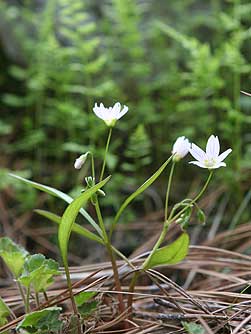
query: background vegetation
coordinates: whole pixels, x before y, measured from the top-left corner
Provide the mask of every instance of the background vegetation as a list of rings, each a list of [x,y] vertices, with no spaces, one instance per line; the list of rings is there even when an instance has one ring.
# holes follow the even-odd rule
[[[240,94],[240,90],[251,91],[251,43],[251,5],[249,0],[178,0],[174,1],[138,0],[75,0],[17,1],[0,1],[0,36],[1,40],[0,61],[1,117],[0,121],[1,153],[0,185],[2,192],[0,204],[3,234],[13,233],[13,225],[16,234],[23,227],[24,221],[32,222],[27,213],[35,207],[49,206],[54,207],[60,205],[51,199],[44,204],[44,197],[7,177],[8,171],[19,171],[20,174],[46,184],[50,184],[72,194],[78,194],[83,177],[88,174],[87,170],[77,171],[72,168],[76,157],[88,150],[95,151],[96,157],[102,157],[107,133],[107,127],[93,115],[92,108],[96,101],[112,106],[117,100],[129,106],[129,112],[115,129],[108,161],[109,173],[118,173],[106,190],[116,192],[116,197],[104,199],[108,216],[118,207],[125,195],[138,185],[166,159],[177,136],[183,135],[204,146],[210,134],[218,134],[224,148],[233,147],[233,153],[227,161],[228,168],[222,169],[217,173],[213,187],[221,190],[219,198],[226,200],[226,225],[231,227],[250,218],[248,207],[250,198],[251,140],[250,130],[251,116],[250,112],[251,98]],[[161,197],[163,190],[160,182],[149,192],[143,206],[137,203],[125,219],[126,223],[150,211],[162,208]],[[179,167],[174,196],[194,190],[186,188],[186,180],[194,178],[196,184],[207,174],[183,162]]]

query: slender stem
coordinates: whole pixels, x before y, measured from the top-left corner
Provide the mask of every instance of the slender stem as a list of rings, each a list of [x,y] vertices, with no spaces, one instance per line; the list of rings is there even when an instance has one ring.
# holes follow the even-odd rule
[[[137,281],[140,274],[139,270],[138,272],[137,270],[136,272],[134,272],[132,279],[130,283],[129,290],[128,298],[127,302],[128,312],[131,312],[132,308],[133,298],[133,294],[135,287]]]
[[[168,210],[168,206],[170,191],[172,179],[174,171],[175,163],[175,161],[172,162],[171,170],[169,176],[167,188],[166,192],[165,209],[164,221],[168,220],[167,219]]]
[[[40,306],[39,295],[36,291],[35,294],[35,296],[36,304],[39,309]]]
[[[136,268],[124,254],[119,251],[116,247],[112,246],[111,246],[114,253],[115,253],[129,265],[127,266],[130,266],[134,271]]]
[[[142,266],[141,271],[143,271],[148,268],[147,267],[152,257],[156,251],[160,246],[164,239],[167,233],[169,225],[168,222],[164,222],[163,228],[161,233],[160,236],[151,252],[144,262]],[[139,277],[140,271],[138,271],[134,273],[134,274],[130,284],[129,289],[130,294],[128,296],[128,309],[131,310],[132,306],[133,298],[133,294],[138,277]]]
[[[117,266],[116,261],[114,255],[114,250],[110,242],[109,241],[106,231],[102,215],[100,209],[98,199],[97,197],[95,200],[95,207],[100,227],[101,227],[103,234],[103,240],[104,238],[106,248],[111,261],[114,277],[115,284],[117,292],[122,292]],[[125,309],[123,301],[123,297],[121,293],[118,294],[119,307],[121,314]]]
[[[16,281],[17,285],[19,291],[25,307],[25,311],[27,314],[26,305],[26,300],[24,292],[22,287],[20,283],[17,279],[16,277]]]
[[[26,296],[26,301],[25,305],[26,313],[29,313],[30,311],[29,296],[30,298],[30,286],[27,287]]]
[[[67,283],[69,291],[71,301],[74,314],[78,317],[78,310],[75,301],[73,293],[71,280],[70,275],[68,264],[65,260],[64,263],[65,271],[66,275]],[[79,320],[78,323],[78,334],[81,334],[81,325]]]
[[[95,178],[95,168],[94,161],[94,157],[92,153],[90,153],[91,155],[91,163],[92,175],[93,181]]]
[[[209,175],[205,184],[199,193],[192,202],[193,203],[198,201],[198,200],[203,194],[207,188],[209,183],[211,180],[213,174],[213,170],[210,170],[210,171]]]
[[[47,291],[43,291],[43,294],[46,302],[50,301],[49,300],[48,296],[46,292]]]
[[[99,181],[102,181],[104,174],[106,163],[106,159],[109,147],[111,137],[112,133],[112,129],[114,128],[110,127],[109,130],[106,146],[103,160],[103,164],[102,167]]]
[[[100,227],[102,231],[103,236],[103,240],[105,241],[106,244],[108,242],[108,238],[104,223],[103,218],[101,213],[99,204],[98,199],[99,198],[96,198],[94,203],[98,219]]]
[[[112,247],[111,246],[108,241],[108,243],[106,245],[107,250],[109,254],[112,266],[114,277],[115,285],[116,289],[118,292],[122,292],[117,266],[113,251]],[[119,309],[121,313],[125,311],[125,305],[124,307],[123,297],[121,293],[118,294]]]
[[[161,233],[158,239],[151,252],[148,256],[144,262],[142,266],[142,270],[145,270],[147,267],[152,257],[160,246],[161,244],[164,240],[168,230],[170,223],[167,221],[166,221],[163,226],[163,228]]]

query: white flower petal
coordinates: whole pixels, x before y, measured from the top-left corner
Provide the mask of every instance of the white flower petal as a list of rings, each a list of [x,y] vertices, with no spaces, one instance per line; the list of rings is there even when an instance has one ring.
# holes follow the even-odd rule
[[[119,114],[117,119],[119,119],[123,116],[128,112],[128,107],[124,105],[123,109],[121,110]]]
[[[128,111],[128,107],[126,105],[121,112],[121,105],[119,102],[115,103],[113,107],[106,108],[101,102],[99,106],[95,103],[93,110],[96,115],[97,116],[103,120],[109,127],[113,127],[118,119],[119,119]]]
[[[197,161],[192,161],[188,163],[196,165],[202,168],[207,168],[208,169],[207,165],[206,167],[204,163]]]
[[[213,166],[207,169],[216,169],[222,167],[226,167],[226,164],[224,162],[220,162],[218,163]]]
[[[217,136],[211,135],[208,140],[206,148],[206,153],[209,159],[214,158],[216,158],[219,154],[220,150],[220,146],[219,141]]]
[[[207,159],[206,153],[199,147],[196,144],[192,143],[190,148],[189,151],[192,156],[199,161],[203,161]]]
[[[220,162],[224,160],[232,151],[232,149],[227,149],[226,151],[220,154],[217,158],[217,162]]]
[[[172,154],[175,154],[175,158],[177,161],[181,159],[186,156],[189,151],[190,147],[190,143],[188,139],[185,138],[185,136],[184,136],[177,138],[177,139],[174,144],[172,150]]]
[[[117,104],[116,102],[112,108],[112,112],[113,118],[118,119],[121,108],[121,105],[118,101]]]

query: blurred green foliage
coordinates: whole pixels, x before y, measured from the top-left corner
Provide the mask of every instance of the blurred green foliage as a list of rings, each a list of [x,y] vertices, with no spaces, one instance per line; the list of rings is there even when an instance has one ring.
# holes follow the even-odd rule
[[[235,194],[246,190],[248,183],[242,188],[251,167],[251,137],[249,131],[251,120],[251,98],[240,96],[240,90],[250,91],[250,67],[251,5],[249,0],[213,0],[209,1],[193,0],[160,1],[150,0],[74,0],[48,0],[43,2],[23,1],[22,6],[4,0],[0,4],[0,28],[2,40],[0,86],[2,94],[0,130],[2,155],[6,155],[3,168],[22,169],[31,173],[32,178],[73,192],[87,171],[75,172],[72,166],[76,157],[88,150],[94,151],[97,158],[102,157],[107,130],[104,124],[93,115],[92,108],[95,102],[102,102],[106,105],[112,105],[117,101],[129,106],[129,112],[115,129],[108,159],[109,172],[116,170],[118,174],[110,186],[118,194],[106,205],[117,207],[128,187],[136,187],[147,175],[144,170],[154,171],[168,156],[173,142],[177,136],[183,135],[203,146],[211,133],[218,134],[225,148],[233,147],[233,155],[227,162],[230,167],[219,173]],[[198,172],[191,166],[188,173]],[[3,38],[8,30],[8,39]]]

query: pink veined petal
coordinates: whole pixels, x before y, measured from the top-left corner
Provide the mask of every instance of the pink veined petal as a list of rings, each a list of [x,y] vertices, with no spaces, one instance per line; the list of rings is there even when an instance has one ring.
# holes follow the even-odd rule
[[[207,159],[206,153],[200,148],[196,145],[197,144],[192,143],[190,148],[189,151],[192,156],[199,161],[203,161]]]
[[[217,136],[211,135],[209,139],[208,140],[206,148],[206,153],[209,159],[214,158],[218,156],[220,151],[220,146],[219,141]]]
[[[192,161],[188,163],[196,165],[202,168],[209,168],[205,166],[202,162],[196,161]]]
[[[217,158],[217,163],[219,163],[223,161],[232,151],[232,149],[227,149],[226,151],[220,154]]]
[[[128,109],[127,105],[126,107],[125,105],[122,110],[120,112],[117,119],[119,119],[127,113]]]

